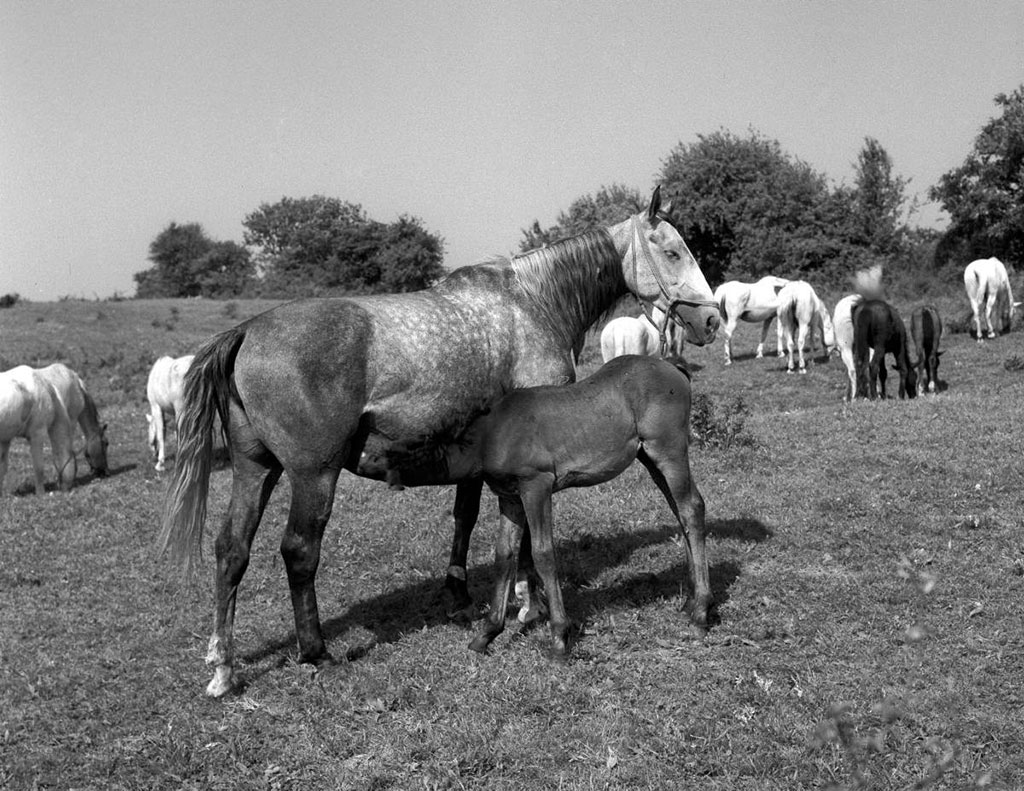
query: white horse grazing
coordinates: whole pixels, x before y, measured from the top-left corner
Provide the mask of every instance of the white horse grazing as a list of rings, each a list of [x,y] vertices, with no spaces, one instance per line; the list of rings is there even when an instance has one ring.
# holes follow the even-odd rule
[[[646,356],[656,356],[660,354],[660,334],[658,326],[664,322],[665,313],[656,307],[652,307],[652,318],[643,313],[640,317],[621,316],[609,321],[602,330],[600,340],[603,361],[607,362],[612,358],[630,354]],[[682,356],[684,344],[683,331],[675,321],[669,321],[665,329],[666,335],[666,347],[665,354]]]
[[[195,355],[187,355],[177,358],[162,356],[152,365],[147,384],[147,396],[151,410],[147,417],[149,428],[149,443],[152,448],[156,460],[155,469],[162,472],[165,468],[165,416],[176,419],[181,412],[183,401],[183,383],[184,377]]]
[[[745,283],[738,281],[728,281],[720,285],[714,293],[714,299],[719,305],[723,323],[721,329],[724,339],[725,365],[731,364],[731,338],[740,319],[749,322],[763,322],[760,342],[757,347],[756,358],[763,358],[764,345],[771,322],[777,315],[778,301],[777,296],[780,290],[791,281],[779,277],[767,276],[754,283]],[[777,353],[780,358],[783,354],[781,325],[777,329]]]
[[[43,446],[45,436],[49,436],[60,489],[67,491],[72,487],[76,472],[75,458],[72,448],[71,426],[66,410],[51,384],[32,368],[23,364],[0,374],[0,495],[7,470],[10,445],[14,438],[23,437],[29,441],[37,495],[45,492],[45,480]]]
[[[788,356],[787,372],[792,373],[794,369],[793,356],[795,331],[800,373],[806,373],[804,349],[808,341],[812,351],[816,330],[821,336],[824,351],[828,354],[835,348],[835,335],[832,320],[824,303],[817,295],[810,284],[805,281],[792,281],[779,290],[777,313],[780,331],[785,337]]]
[[[105,476],[109,470],[107,455],[108,441],[105,436],[106,425],[101,423],[96,405],[78,374],[62,363],[55,363],[43,368],[36,369],[37,373],[52,385],[55,393],[63,405],[73,429],[75,422],[80,426],[86,441],[84,455],[94,473],[98,476]]]
[[[1013,312],[1023,303],[1014,301],[1006,268],[998,258],[993,258],[973,260],[964,270],[964,284],[970,302],[979,343],[983,341],[981,322],[981,308],[984,303],[989,338],[995,338],[996,334],[992,320],[993,311],[998,308],[997,319],[1003,331],[1009,331]]]
[[[856,369],[854,357],[854,328],[852,316],[853,307],[864,298],[859,294],[852,294],[843,297],[836,305],[833,314],[833,320],[835,341],[842,360],[847,370],[849,381],[849,389],[844,399],[852,402],[856,394]],[[869,350],[869,355],[873,355],[873,350]]]

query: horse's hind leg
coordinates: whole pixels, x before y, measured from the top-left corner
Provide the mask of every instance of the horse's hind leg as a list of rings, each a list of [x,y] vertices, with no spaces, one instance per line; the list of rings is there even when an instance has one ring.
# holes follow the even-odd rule
[[[249,563],[251,545],[268,500],[281,474],[281,468],[250,459],[239,452],[234,453],[232,491],[228,511],[215,544],[216,559],[214,628],[209,643],[206,661],[216,669],[206,691],[209,696],[218,697],[228,693],[235,685],[233,628],[238,588]]]
[[[508,601],[515,575],[515,564],[516,544],[524,537],[526,522],[525,512],[520,502],[511,498],[502,497],[500,503],[502,518],[495,550],[495,558],[498,576],[494,588],[490,611],[484,621],[483,630],[470,642],[470,649],[483,653],[496,636],[503,631],[507,613]]]
[[[8,467],[8,462],[10,445],[10,441],[0,441],[0,496],[3,496],[3,491],[4,482]]]
[[[331,514],[339,469],[325,468],[300,472],[288,471],[292,489],[292,497],[287,526],[281,542],[281,551],[285,564],[290,589],[301,661],[315,663],[330,659],[323,638],[315,589],[315,578],[319,563],[323,533]]]
[[[458,483],[453,511],[455,526],[449,564],[444,585],[446,597],[446,616],[454,620],[472,620],[474,603],[469,594],[467,580],[467,560],[471,535],[478,517],[483,484],[482,479],[471,479]]]
[[[690,615],[692,624],[698,636],[703,637],[707,630],[708,612],[713,602],[705,544],[705,506],[704,501],[691,477],[685,435],[674,440],[661,443],[647,442],[638,457],[648,470],[655,483],[662,492],[681,528],[687,549],[690,581],[693,593]]]

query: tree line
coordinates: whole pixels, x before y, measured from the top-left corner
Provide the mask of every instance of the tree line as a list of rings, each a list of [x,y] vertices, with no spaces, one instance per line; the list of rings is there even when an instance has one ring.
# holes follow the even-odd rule
[[[741,136],[723,129],[677,145],[667,156],[656,179],[672,202],[674,219],[712,284],[728,279],[753,279],[769,274],[839,282],[855,270],[870,264],[936,269],[980,257],[996,256],[1014,264],[1024,257],[1024,91],[1024,85],[994,98],[1000,113],[984,124],[963,164],[943,175],[926,193],[951,216],[944,233],[912,225],[916,204],[907,194],[908,181],[897,174],[892,159],[878,140],[867,136],[853,166],[852,183],[835,185],[806,163],[784,151],[779,143],[753,130]],[[210,239],[199,224],[169,224],[150,245],[151,268],[135,274],[137,297],[236,296],[285,297],[407,291],[425,288],[444,274],[442,238],[426,229],[418,218],[403,216],[391,224],[371,220],[359,205],[319,195],[262,205],[244,219],[244,244]],[[546,229],[536,220],[521,232],[519,247],[523,252],[596,227],[614,224],[646,207],[647,193],[618,183],[577,199]]]

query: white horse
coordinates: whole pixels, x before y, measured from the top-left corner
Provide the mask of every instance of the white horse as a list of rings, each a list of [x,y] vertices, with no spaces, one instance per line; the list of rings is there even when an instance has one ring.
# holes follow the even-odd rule
[[[175,419],[181,413],[183,401],[183,385],[184,377],[195,355],[187,355],[177,358],[162,356],[152,365],[147,384],[147,393],[150,409],[147,419],[149,426],[149,442],[156,460],[155,469],[162,472],[165,468],[165,416]]]
[[[656,307],[652,307],[652,317],[643,314],[639,317],[622,316],[609,321],[602,330],[600,340],[603,361],[607,362],[612,358],[629,354],[648,356],[658,356],[661,352],[659,327],[665,320],[665,313]],[[666,347],[665,354],[682,356],[684,344],[683,332],[675,321],[669,321],[665,327],[666,339]]]
[[[985,304],[985,316],[988,328],[988,338],[995,338],[996,334],[992,320],[993,311],[998,307],[997,319],[1001,325],[1002,330],[1009,331],[1013,312],[1023,303],[1014,301],[1006,268],[998,258],[993,258],[973,260],[964,270],[964,284],[972,309],[978,342],[983,342],[981,323],[981,306]]]
[[[745,283],[738,281],[728,281],[720,285],[714,293],[714,299],[719,305],[723,323],[720,328],[724,339],[725,365],[731,364],[731,338],[740,319],[751,323],[762,322],[761,338],[757,348],[756,357],[763,358],[764,345],[771,322],[777,315],[778,301],[777,294],[790,280],[773,276],[765,276],[755,283]],[[777,355],[783,356],[782,330],[780,325],[777,329]]]
[[[81,429],[86,441],[84,455],[94,473],[99,476],[105,476],[109,470],[107,455],[108,441],[105,436],[106,425],[101,423],[96,405],[78,374],[62,363],[55,363],[43,368],[36,369],[37,373],[50,383],[64,408],[73,427],[76,422]]]
[[[795,331],[800,373],[806,373],[804,349],[808,341],[812,352],[816,330],[821,336],[824,351],[829,355],[836,345],[833,323],[826,306],[807,281],[792,281],[784,286],[778,293],[777,314],[780,332],[785,335],[788,357],[787,372],[792,373],[794,369],[793,356]]]
[[[44,451],[44,437],[48,435],[60,488],[66,492],[72,487],[76,472],[75,456],[72,447],[71,425],[66,411],[53,386],[32,367],[21,365],[0,374],[0,495],[7,470],[10,445],[14,438],[23,437],[29,441],[37,495],[45,493]]]
[[[853,307],[864,298],[859,294],[851,294],[844,297],[838,301],[833,313],[833,320],[835,341],[849,378],[849,389],[844,400],[852,401],[856,394],[856,369],[854,357],[854,328],[852,316]],[[869,355],[873,356],[873,350],[869,350]]]

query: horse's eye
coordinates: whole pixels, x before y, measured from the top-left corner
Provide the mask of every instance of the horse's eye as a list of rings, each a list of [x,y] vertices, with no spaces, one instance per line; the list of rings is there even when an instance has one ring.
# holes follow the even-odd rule
[[[678,252],[674,250],[666,250],[665,253],[668,258],[674,260],[679,260],[680,256]]]

